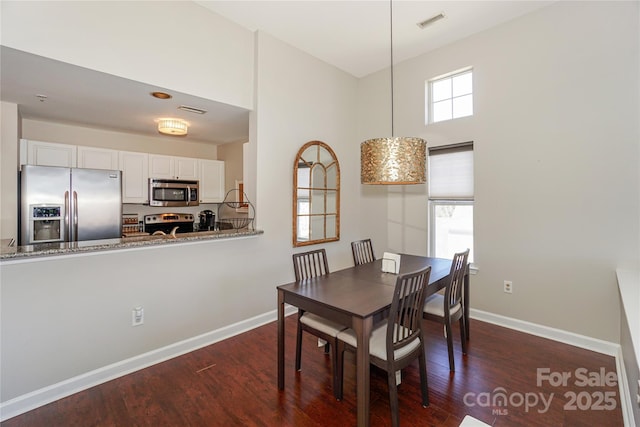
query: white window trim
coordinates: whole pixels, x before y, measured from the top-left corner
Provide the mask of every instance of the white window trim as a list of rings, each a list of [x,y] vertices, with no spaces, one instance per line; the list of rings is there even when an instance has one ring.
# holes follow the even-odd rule
[[[469,66],[457,70],[434,77],[426,81],[425,88],[427,95],[425,98],[426,102],[425,108],[427,113],[425,115],[426,121],[426,125],[441,123],[457,119],[458,118],[453,118],[436,122],[433,121],[433,101],[432,96],[433,92],[432,88],[432,84],[437,81],[448,78],[451,78],[457,75],[463,74],[470,71],[473,75],[473,66]],[[460,117],[460,118],[471,117],[475,114],[473,113],[469,116]],[[471,95],[473,96],[474,91],[472,89]],[[451,100],[455,99],[452,96]]]

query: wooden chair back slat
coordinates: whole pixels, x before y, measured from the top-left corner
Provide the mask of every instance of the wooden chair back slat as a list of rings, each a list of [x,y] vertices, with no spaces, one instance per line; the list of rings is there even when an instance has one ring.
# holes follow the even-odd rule
[[[400,276],[397,280],[389,316],[387,331],[387,356],[392,358],[393,352],[404,346],[409,344],[422,333],[422,318],[426,288],[428,285],[431,268],[430,266],[422,270]]]
[[[364,240],[355,241],[351,243],[353,257],[355,265],[358,265],[375,261],[376,260],[372,245],[371,239],[362,239]]]
[[[294,272],[296,281],[302,280],[328,274],[329,270],[325,248],[296,254],[293,255]]]

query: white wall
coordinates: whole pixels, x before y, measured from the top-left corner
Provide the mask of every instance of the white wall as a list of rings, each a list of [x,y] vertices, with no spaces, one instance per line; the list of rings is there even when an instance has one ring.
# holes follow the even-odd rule
[[[430,146],[474,140],[475,202],[474,222],[475,260],[481,271],[472,278],[472,308],[615,342],[619,340],[619,304],[614,272],[617,266],[638,267],[640,256],[638,235],[639,201],[639,137],[638,118],[639,34],[637,2],[559,2],[547,8],[396,66],[396,134],[425,137]],[[424,126],[424,80],[468,66],[474,69],[474,117]],[[393,189],[388,200],[389,247],[408,252],[425,252],[427,220],[426,187]],[[513,280],[514,292],[511,296],[502,292],[503,280]],[[381,107],[372,112],[372,119],[361,128],[374,128]],[[363,80],[380,80],[380,75],[372,75]]]
[[[358,85],[358,104],[357,108],[358,138],[359,144],[371,138],[386,137],[391,136],[391,118],[390,73],[388,69],[359,80]],[[400,252],[402,247],[394,243],[394,233],[387,230],[390,226],[388,197],[390,191],[402,191],[406,186],[401,187],[374,185],[359,185],[361,210],[365,214],[360,217],[361,228],[367,232],[362,238],[370,237],[374,246],[374,252],[377,257],[381,257],[384,251]],[[417,254],[421,252],[410,252]]]
[[[244,142],[236,142],[218,146],[218,159],[225,161],[225,190],[228,191],[236,188],[235,185],[235,181],[243,181],[243,148]]]
[[[18,200],[16,196],[18,188],[18,177],[16,165],[18,160],[18,145],[16,144],[20,131],[20,125],[18,107],[16,104],[1,102],[0,107],[0,140],[0,199],[2,202],[0,205],[0,239],[13,239],[18,240],[17,235],[17,218]]]
[[[268,234],[275,233],[273,242],[278,244],[271,249],[280,258],[283,251],[291,252],[293,164],[299,148],[307,142],[313,140],[320,140],[332,147],[340,163],[341,191],[340,207],[341,215],[340,242],[325,245],[331,269],[352,265],[349,242],[361,236],[359,197],[359,142],[356,137],[356,103],[357,83],[356,79],[310,56],[303,56],[296,50],[262,33],[257,34],[257,88],[255,114],[257,149],[257,202],[260,227]],[[261,209],[268,205],[271,209]]]
[[[2,265],[1,337],[2,341],[1,390],[3,402],[38,389],[213,330],[273,309],[275,305],[274,278],[261,275],[260,254],[256,252],[258,238],[253,239],[213,242],[194,245],[127,251],[114,251],[92,256],[60,258],[27,264]],[[139,327],[131,327],[131,310],[141,304],[145,311],[145,324]],[[255,260],[256,270],[249,271],[245,268],[247,259]],[[285,272],[281,280],[290,278]]]
[[[249,158],[256,158],[256,167],[247,173],[258,195],[256,205],[262,236],[245,239],[102,253],[90,256],[53,258],[30,263],[3,263],[0,308],[0,390],[2,402],[23,398],[32,392],[120,362],[274,310],[276,306],[276,285],[293,281],[291,230],[291,206],[293,161],[298,148],[310,139],[323,140],[334,148],[342,167],[342,239],[326,245],[331,270],[352,265],[349,242],[360,236],[359,185],[359,155],[355,119],[357,84],[356,79],[266,35],[256,35],[257,45],[256,97],[259,114],[252,113]],[[141,304],[145,311],[145,325],[131,327],[131,309]]]
[[[3,45],[91,69],[181,92],[249,109],[253,106],[253,36],[251,32],[190,1],[88,1],[4,1],[0,2],[1,12],[1,37]]]

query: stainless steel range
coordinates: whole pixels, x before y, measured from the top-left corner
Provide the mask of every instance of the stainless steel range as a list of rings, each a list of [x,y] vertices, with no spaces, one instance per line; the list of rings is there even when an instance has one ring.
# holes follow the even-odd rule
[[[188,233],[194,231],[194,217],[192,214],[178,213],[164,213],[160,214],[144,215],[144,231],[150,234],[171,234],[176,226],[175,233]]]

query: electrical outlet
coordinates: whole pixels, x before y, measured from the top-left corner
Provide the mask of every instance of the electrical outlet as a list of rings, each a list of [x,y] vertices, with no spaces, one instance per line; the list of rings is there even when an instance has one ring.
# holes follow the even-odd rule
[[[513,285],[512,281],[509,281],[505,280],[504,283],[504,291],[505,293],[509,293],[511,294],[513,290]]]
[[[137,306],[139,307],[135,307],[132,311],[132,326],[138,326],[144,324],[144,310],[142,306]]]

